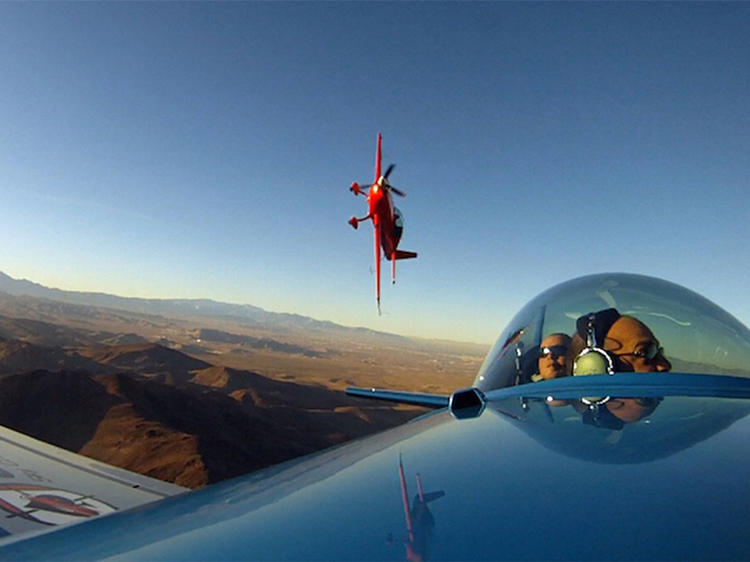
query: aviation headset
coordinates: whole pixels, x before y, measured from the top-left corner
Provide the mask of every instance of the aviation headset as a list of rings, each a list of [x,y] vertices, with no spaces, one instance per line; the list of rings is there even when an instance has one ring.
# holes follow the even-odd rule
[[[586,342],[586,346],[575,358],[573,366],[573,376],[583,375],[606,374],[614,375],[615,371],[615,358],[601,347],[607,333],[613,325],[621,316],[615,308],[609,308],[601,311],[589,313],[578,318],[576,322],[577,334]],[[583,403],[592,408],[608,401],[611,397],[595,396],[581,398]]]
[[[576,322],[576,329],[579,336],[586,342],[586,346],[577,356],[574,361],[573,375],[615,374],[615,358],[602,348],[605,336],[612,326],[621,316],[615,308],[610,308],[594,313],[589,313],[578,318]]]

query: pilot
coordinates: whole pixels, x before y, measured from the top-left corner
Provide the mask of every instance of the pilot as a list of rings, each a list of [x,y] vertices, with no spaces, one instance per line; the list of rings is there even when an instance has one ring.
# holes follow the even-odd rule
[[[531,380],[535,382],[568,376],[572,373],[571,337],[563,333],[554,333],[549,335],[541,342],[539,350],[538,367],[538,373],[532,375]]]

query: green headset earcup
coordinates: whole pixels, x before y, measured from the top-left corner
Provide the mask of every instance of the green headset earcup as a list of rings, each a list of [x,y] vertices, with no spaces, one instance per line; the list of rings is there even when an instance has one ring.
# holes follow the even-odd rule
[[[574,363],[573,372],[574,376],[584,375],[607,374],[611,372],[611,364],[602,352],[588,347],[584,352],[577,357]]]
[[[605,351],[598,348],[586,348],[575,360],[573,367],[573,376],[609,374],[613,374],[612,361],[610,357]],[[586,404],[602,404],[608,400],[610,396],[587,396],[580,399]]]

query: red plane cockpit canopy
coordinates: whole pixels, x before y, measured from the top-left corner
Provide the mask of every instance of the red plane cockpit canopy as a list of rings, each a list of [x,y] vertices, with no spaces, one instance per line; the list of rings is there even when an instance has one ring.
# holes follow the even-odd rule
[[[557,285],[536,297],[517,314],[500,336],[485,360],[474,382],[474,386],[484,391],[540,380],[582,373],[584,360],[577,361],[585,348],[601,348],[611,360],[611,370],[615,372],[652,371],[729,375],[750,378],[750,331],[730,314],[698,294],[678,285],[652,277],[618,273],[586,276]],[[545,373],[544,355],[561,354],[567,346],[567,354],[553,374]]]

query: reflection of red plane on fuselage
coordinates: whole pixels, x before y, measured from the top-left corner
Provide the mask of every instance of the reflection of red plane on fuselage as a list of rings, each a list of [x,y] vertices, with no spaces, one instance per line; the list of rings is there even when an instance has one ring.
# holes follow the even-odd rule
[[[399,210],[393,205],[391,193],[404,197],[404,193],[390,185],[388,178],[395,166],[391,163],[385,174],[381,176],[381,143],[382,137],[378,133],[375,172],[375,181],[370,187],[366,195],[369,205],[369,214],[362,218],[352,217],[348,222],[356,229],[360,221],[372,219],[374,228],[376,276],[376,295],[379,311],[380,309],[380,253],[381,247],[386,258],[392,262],[392,280],[395,284],[395,260],[414,258],[418,255],[414,252],[405,251],[397,249],[403,230],[403,217]],[[354,182],[349,189],[356,195],[363,193],[362,188],[358,183]]]
[[[408,535],[408,539],[405,543],[407,560],[417,562],[428,560],[429,551],[435,520],[427,505],[428,503],[445,496],[445,491],[439,491],[424,493],[420,475],[416,474],[418,494],[414,496],[412,504],[410,507],[401,454],[399,457],[399,473],[404,511]]]

